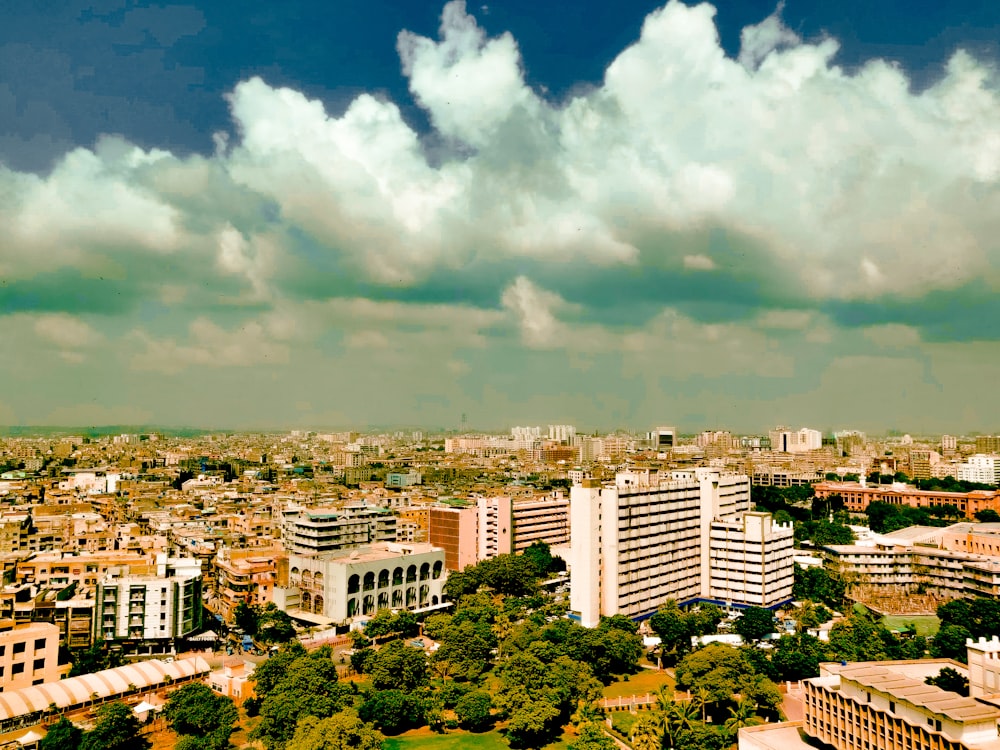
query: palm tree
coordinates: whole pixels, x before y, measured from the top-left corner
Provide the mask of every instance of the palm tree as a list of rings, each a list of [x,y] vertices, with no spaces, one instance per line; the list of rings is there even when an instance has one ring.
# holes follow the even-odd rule
[[[692,728],[697,720],[697,706],[691,701],[672,702],[663,715],[664,734],[670,748],[674,748],[681,733]]]
[[[654,714],[648,714],[641,717],[634,725],[631,734],[631,738],[633,750],[661,750],[663,741],[663,731]]]
[[[742,699],[735,708],[730,707],[730,717],[725,722],[725,730],[733,737],[737,736],[740,729],[746,727],[756,726],[763,723],[763,719],[756,715],[757,705],[755,702],[749,699]]]

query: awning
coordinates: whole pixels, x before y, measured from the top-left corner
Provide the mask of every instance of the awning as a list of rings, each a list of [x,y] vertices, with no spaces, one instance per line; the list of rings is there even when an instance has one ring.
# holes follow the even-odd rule
[[[327,626],[336,624],[335,620],[316,613],[311,613],[296,609],[290,609],[285,612],[293,619],[315,625],[322,625]]]

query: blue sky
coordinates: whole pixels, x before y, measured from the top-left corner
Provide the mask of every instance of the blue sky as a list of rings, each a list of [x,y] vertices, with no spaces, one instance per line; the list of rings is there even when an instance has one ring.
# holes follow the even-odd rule
[[[329,426],[397,423],[454,426],[465,412],[474,427],[567,421],[595,429],[672,422],[685,429],[759,430],[773,424],[937,431],[1000,430],[998,277],[1000,116],[996,74],[1000,7],[988,2],[720,2],[714,6],[652,3],[203,3],[154,5],[108,1],[17,8],[0,28],[0,218],[8,229],[0,260],[0,424],[158,423],[242,427]]]

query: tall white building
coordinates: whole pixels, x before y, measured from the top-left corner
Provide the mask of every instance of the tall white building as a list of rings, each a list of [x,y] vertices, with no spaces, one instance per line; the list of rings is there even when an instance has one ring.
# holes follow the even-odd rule
[[[595,626],[603,615],[622,614],[633,618],[652,614],[668,598],[683,602],[702,600],[737,605],[775,606],[791,599],[792,555],[792,528],[773,524],[768,514],[749,514],[750,478],[705,468],[661,474],[654,469],[617,473],[614,484],[602,485],[592,479],[572,488],[570,511],[571,537],[571,607],[585,626]],[[712,567],[724,561],[726,566],[713,577]]]
[[[791,453],[805,452],[820,449],[822,445],[822,435],[821,431],[804,428],[797,431],[791,431],[784,427],[779,427],[769,433],[772,450]]]
[[[575,427],[571,425],[548,425],[548,439],[555,440],[563,443],[569,445],[573,444],[576,433]]]

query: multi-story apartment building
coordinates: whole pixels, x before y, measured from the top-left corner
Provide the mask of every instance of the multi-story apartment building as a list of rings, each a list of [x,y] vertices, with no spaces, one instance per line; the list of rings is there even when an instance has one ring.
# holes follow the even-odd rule
[[[348,506],[341,508],[287,508],[282,515],[282,542],[287,552],[298,554],[315,554],[359,547],[381,542],[396,542],[396,516],[387,509],[373,506]]]
[[[622,614],[636,618],[653,613],[668,597],[683,602],[712,599],[713,522],[720,524],[715,544],[716,554],[731,559],[723,580],[719,578],[719,589],[734,596],[718,603],[747,606],[752,602],[735,598],[738,590],[735,581],[743,577],[737,557],[754,570],[770,556],[778,567],[775,588],[765,591],[761,580],[762,606],[773,607],[790,600],[792,560],[785,552],[792,530],[760,520],[761,533],[767,528],[767,544],[750,545],[756,520],[742,530],[730,525],[749,511],[749,477],[701,468],[690,471],[675,471],[662,477],[655,469],[618,473],[613,484],[604,485],[591,479],[571,489],[571,607],[584,625],[595,626],[602,615]]]
[[[1000,435],[980,435],[975,438],[975,449],[977,453],[986,454],[993,454],[1000,453]]]
[[[787,453],[798,453],[821,449],[822,445],[822,435],[820,431],[804,428],[797,431],[793,431],[783,427],[779,427],[769,433],[772,450]]]
[[[314,555],[289,555],[289,589],[281,593],[287,609],[320,615],[335,623],[346,623],[357,618],[367,618],[380,610],[389,608],[419,610],[441,605],[446,575],[444,565],[444,551],[429,544],[378,543],[361,548]]]
[[[430,544],[445,551],[445,568],[450,571],[459,571],[478,562],[478,533],[479,509],[476,505],[453,506],[440,505],[429,507],[429,529],[428,540]]]
[[[889,485],[869,485],[864,482],[819,482],[814,487],[817,498],[825,498],[836,494],[843,498],[846,510],[856,513],[863,513],[871,502],[877,501],[897,505],[921,508],[951,504],[957,507],[971,520],[975,518],[975,514],[982,510],[991,509],[1000,512],[1000,490],[975,490],[968,493],[918,490],[901,483],[896,483]]]
[[[537,540],[552,545],[564,544],[569,538],[569,500],[560,494],[547,497],[516,499],[507,496],[480,497],[477,501],[478,513],[478,559],[488,559],[502,554],[521,553]]]
[[[243,557],[234,557],[231,550],[222,548],[215,559],[216,585],[213,603],[215,611],[227,621],[231,621],[233,610],[241,603],[251,606],[263,606],[272,601],[274,587],[276,583],[279,561],[274,555]]]
[[[95,592],[95,639],[110,641],[126,641],[133,645],[152,646],[157,643],[162,651],[175,639],[183,638],[198,632],[203,624],[201,561],[161,557],[158,561],[156,575],[117,575],[112,571],[97,586]]]
[[[15,690],[61,679],[69,671],[69,665],[59,667],[59,630],[55,625],[40,622],[25,624],[17,624],[10,620],[0,621],[0,692]]]

